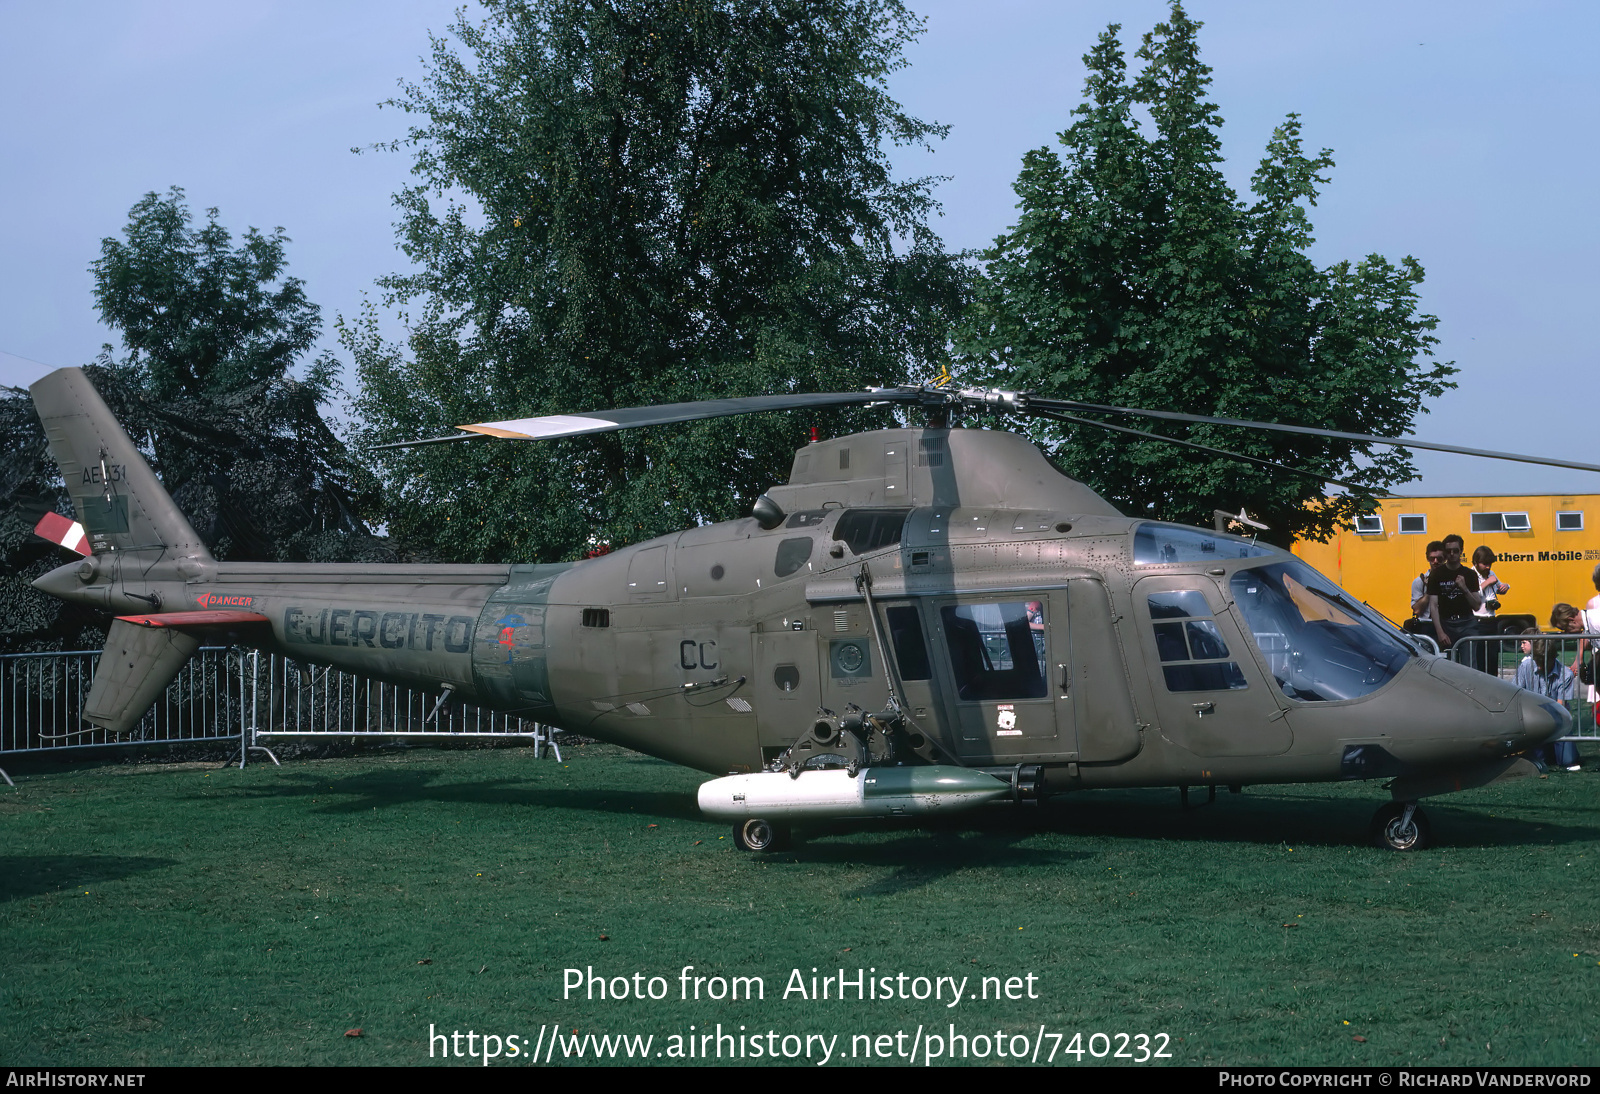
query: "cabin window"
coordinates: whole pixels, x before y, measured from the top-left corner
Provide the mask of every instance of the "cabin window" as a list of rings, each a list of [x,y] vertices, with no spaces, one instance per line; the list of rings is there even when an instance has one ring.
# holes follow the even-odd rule
[[[1197,590],[1177,590],[1150,594],[1148,604],[1158,652],[1168,690],[1174,692],[1235,690],[1247,688],[1248,684],[1237,662],[1229,660],[1229,651],[1212,618],[1212,613],[1202,593]]]
[[[1370,515],[1366,516],[1356,516],[1354,529],[1357,535],[1381,535],[1384,531],[1382,517],[1378,515]]]
[[[1398,516],[1398,529],[1401,534],[1427,534],[1427,518],[1425,514],[1402,514]]]
[[[940,610],[959,700],[975,701],[1043,698],[1047,696],[1043,607],[1040,601],[948,605]]]
[[[909,509],[849,509],[841,515],[835,527],[834,538],[846,542],[853,554],[860,555],[899,543]]]
[[[1582,531],[1584,527],[1584,515],[1582,511],[1559,511],[1556,515],[1556,530],[1561,531]]]
[[[921,681],[931,679],[931,665],[922,631],[918,609],[914,605],[888,606],[885,613],[897,664],[902,681]]]
[[[779,544],[776,554],[774,566],[774,575],[780,578],[790,576],[807,563],[812,552],[813,542],[812,538],[808,536],[785,539]]]

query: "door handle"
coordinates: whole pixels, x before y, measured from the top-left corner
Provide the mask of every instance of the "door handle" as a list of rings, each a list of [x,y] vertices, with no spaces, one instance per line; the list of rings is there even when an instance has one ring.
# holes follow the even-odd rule
[[[1058,677],[1060,690],[1064,693],[1070,689],[1071,681],[1071,670],[1069,665],[1063,664],[1058,664]]]
[[[1214,702],[1202,702],[1192,704],[1194,710],[1197,716],[1202,718],[1208,714],[1211,714],[1215,712]]]

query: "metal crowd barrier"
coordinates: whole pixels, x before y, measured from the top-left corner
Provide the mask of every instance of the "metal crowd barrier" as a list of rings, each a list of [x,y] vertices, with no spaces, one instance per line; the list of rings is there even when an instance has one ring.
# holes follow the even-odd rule
[[[1452,660],[1509,681],[1516,681],[1524,658],[1536,654],[1543,656],[1547,669],[1558,662],[1570,673],[1579,653],[1580,642],[1586,642],[1584,658],[1592,661],[1595,649],[1600,648],[1600,633],[1553,633],[1530,635],[1466,636],[1456,640],[1444,654]],[[1576,741],[1600,739],[1600,729],[1596,723],[1595,709],[1600,693],[1573,676],[1557,671],[1552,682],[1548,671],[1540,672],[1536,657],[1531,669],[1535,676],[1543,677],[1543,682],[1536,682],[1536,688],[1556,691],[1552,696],[1563,703],[1574,717],[1574,733],[1562,739]],[[1524,654],[1521,645],[1525,641],[1532,645],[1534,654]]]
[[[553,727],[455,702],[449,694],[405,688],[332,669],[301,665],[279,655],[238,648],[206,647],[198,651],[131,732],[116,737],[82,719],[81,711],[93,682],[101,651],[79,651],[0,655],[0,755],[146,745],[238,741],[241,768],[252,753],[261,753],[278,762],[264,743],[273,739],[508,738],[531,740],[537,758],[549,752],[561,759]]]
[[[446,739],[469,738],[517,738],[531,740],[537,758],[549,751],[562,760],[553,727],[454,701],[449,693],[408,688],[328,668],[291,661],[281,655],[242,650],[242,678],[249,705],[248,726],[241,738],[241,767],[251,751],[260,751],[278,761],[260,742],[275,739],[391,738]]]
[[[240,736],[244,722],[240,672],[243,650],[207,646],[196,653],[132,731],[117,738],[81,719],[81,709],[92,685],[101,651],[74,651],[0,656],[0,754],[49,752],[64,749],[111,747],[120,745],[223,741]]]

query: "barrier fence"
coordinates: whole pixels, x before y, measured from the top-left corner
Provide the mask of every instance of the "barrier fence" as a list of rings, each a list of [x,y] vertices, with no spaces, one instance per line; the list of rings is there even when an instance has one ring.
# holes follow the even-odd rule
[[[530,740],[538,757],[548,750],[561,759],[553,727],[458,702],[451,693],[402,687],[334,669],[300,664],[280,655],[238,648],[205,647],[189,660],[158,701],[131,731],[116,737],[82,719],[81,710],[93,684],[100,650],[0,655],[0,755],[147,745],[238,742],[241,768],[252,753],[261,753],[278,762],[266,746],[274,740],[449,739],[493,738]]]
[[[1553,633],[1533,635],[1468,636],[1457,639],[1445,653],[1452,660],[1547,695],[1564,704],[1574,717],[1573,733],[1562,739],[1576,741],[1600,739],[1600,729],[1596,722],[1596,690],[1580,680],[1574,667],[1579,664],[1579,652],[1582,645],[1584,660],[1593,662],[1596,649],[1600,649],[1600,633]]]
[[[245,722],[241,674],[243,650],[205,646],[189,660],[163,694],[131,732],[118,738],[81,719],[81,710],[91,688],[101,651],[78,651],[0,656],[0,754],[34,753],[71,748],[96,748],[138,743],[218,742],[240,737]]]

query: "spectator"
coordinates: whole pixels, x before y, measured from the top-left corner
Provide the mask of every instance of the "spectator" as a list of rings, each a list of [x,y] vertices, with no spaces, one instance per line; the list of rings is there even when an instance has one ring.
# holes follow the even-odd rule
[[[1473,568],[1478,575],[1480,592],[1483,597],[1483,603],[1474,613],[1480,620],[1493,619],[1500,606],[1498,598],[1509,592],[1509,585],[1500,580],[1491,568],[1498,560],[1489,546],[1479,546],[1474,551],[1472,557]],[[1600,603],[1591,602],[1591,607],[1600,607]],[[1600,595],[1593,599],[1600,602]]]
[[[1482,633],[1474,613],[1484,600],[1479,593],[1478,575],[1473,568],[1461,565],[1464,543],[1460,535],[1449,535],[1443,539],[1444,561],[1430,570],[1427,582],[1428,609],[1432,619],[1436,638],[1441,650],[1448,649],[1461,639]],[[1463,661],[1478,669],[1483,667],[1482,650],[1470,650]]]
[[[1517,669],[1515,681],[1518,686],[1566,705],[1572,701],[1578,679],[1564,663],[1555,647],[1556,643],[1548,639],[1541,640],[1524,639],[1520,646],[1524,656]],[[1543,767],[1556,766],[1568,771],[1580,771],[1575,742],[1562,740],[1543,745],[1531,751],[1530,756]],[[1536,627],[1522,632],[1529,636],[1541,634]]]
[[[1581,611],[1569,604],[1559,603],[1552,609],[1551,624],[1557,631],[1568,633],[1595,632],[1600,623],[1600,610]],[[1582,678],[1582,666],[1587,655],[1588,639],[1579,639],[1577,655],[1571,665],[1572,670]],[[1595,693],[1591,675],[1591,686],[1587,689],[1592,704]],[[1600,707],[1595,707],[1596,726],[1600,726]]]
[[[1596,624],[1600,624],[1600,565],[1597,565],[1592,573],[1592,582],[1597,590],[1597,595],[1589,599],[1586,605],[1587,629],[1593,632]],[[1592,707],[1597,728],[1600,728],[1600,692],[1594,684],[1586,685],[1586,698]]]
[[[1433,631],[1428,605],[1427,580],[1431,570],[1442,563],[1444,558],[1444,547],[1441,541],[1432,541],[1426,546],[1425,553],[1428,568],[1412,581],[1410,598],[1413,617],[1405,628],[1409,633],[1431,635]],[[1600,595],[1595,599],[1600,600]]]

